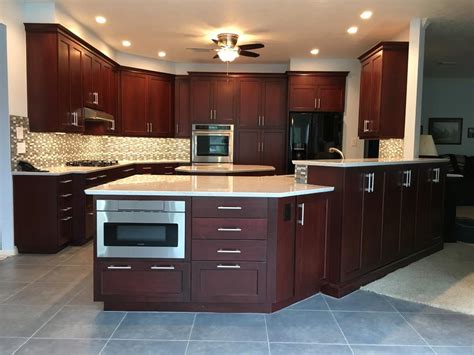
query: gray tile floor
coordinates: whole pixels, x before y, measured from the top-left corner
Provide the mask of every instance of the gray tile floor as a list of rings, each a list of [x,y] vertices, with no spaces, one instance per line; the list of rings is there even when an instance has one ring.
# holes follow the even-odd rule
[[[55,255],[19,255],[0,262],[0,354],[130,354],[134,355],[149,354],[216,354],[220,355],[241,354],[272,354],[277,355],[314,354],[474,354],[474,317],[436,309],[363,291],[356,292],[339,300],[319,294],[274,314],[175,313],[169,312],[102,312],[102,304],[92,302],[92,244],[84,247],[71,247]]]

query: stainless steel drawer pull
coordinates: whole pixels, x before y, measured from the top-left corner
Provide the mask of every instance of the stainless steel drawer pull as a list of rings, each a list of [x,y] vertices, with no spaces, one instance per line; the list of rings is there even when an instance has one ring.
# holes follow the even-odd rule
[[[242,210],[242,207],[238,206],[218,206],[217,209],[220,210]]]
[[[304,226],[305,210],[305,204],[303,203],[299,204],[298,203],[298,208],[301,208],[301,219],[297,221],[297,223],[303,226]]]
[[[151,167],[142,167],[142,170],[150,170],[153,168]]]
[[[60,209],[61,212],[66,212],[73,209],[71,208],[73,207],[68,207],[66,208]]]
[[[74,180],[71,179],[69,180],[60,181],[60,184],[67,184],[72,182]]]
[[[173,175],[173,173],[171,172],[165,172],[164,175]]]
[[[241,254],[241,250],[235,249],[220,249],[216,251],[218,252],[216,253],[231,254]]]
[[[59,196],[62,198],[66,198],[72,196],[72,194],[70,193],[68,194],[63,194]]]
[[[240,228],[218,228],[217,230],[220,232],[240,232],[243,230]]]
[[[172,169],[175,167],[171,166],[166,166],[163,168],[168,169]]]
[[[97,177],[102,179],[104,178],[107,178],[107,175],[101,175]]]
[[[97,175],[96,177],[94,177],[86,178],[87,181],[94,181],[98,179]]]
[[[118,266],[110,265],[112,266],[108,266],[107,269],[114,270],[130,270],[133,268],[130,266]]]
[[[94,212],[91,212],[87,214],[90,216],[94,216]]]
[[[62,218],[61,221],[67,221],[72,219],[72,217],[65,217],[67,218]]]
[[[124,169],[123,172],[129,172],[134,171],[134,168],[129,168],[131,169]]]
[[[175,267],[171,265],[169,266],[151,266],[150,269],[153,270],[175,270]]]
[[[237,264],[233,265],[226,265],[220,264],[216,266],[218,267],[216,268],[227,269],[240,269],[240,265]]]

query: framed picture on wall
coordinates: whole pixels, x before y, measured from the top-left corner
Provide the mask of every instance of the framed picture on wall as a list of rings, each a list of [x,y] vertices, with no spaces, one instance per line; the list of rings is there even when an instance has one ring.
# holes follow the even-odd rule
[[[470,138],[474,138],[474,127],[469,127],[468,130],[467,137]]]
[[[442,144],[460,145],[462,141],[462,118],[429,118],[429,132],[433,137],[435,144],[443,145]]]

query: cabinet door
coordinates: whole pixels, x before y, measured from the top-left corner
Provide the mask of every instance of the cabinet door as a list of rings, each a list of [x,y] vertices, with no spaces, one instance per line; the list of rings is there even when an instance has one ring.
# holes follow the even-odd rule
[[[318,86],[317,94],[318,100],[318,111],[327,112],[344,112],[345,92],[345,81],[339,85],[330,85]]]
[[[102,81],[102,61],[93,54],[84,50],[83,61],[83,89],[84,105],[94,108],[98,108],[102,109],[101,101],[102,87],[101,89]]]
[[[236,159],[239,164],[245,164],[256,165],[260,164],[261,157],[260,148],[260,130],[239,130],[237,133],[237,138],[236,142],[237,150]]]
[[[118,101],[117,97],[118,91],[118,73],[116,69],[111,65],[107,64],[102,67],[102,96],[103,110],[108,113],[114,116],[115,121],[118,121],[117,109]],[[107,131],[110,133],[115,133],[116,127],[114,125],[107,123]]]
[[[262,101],[262,80],[257,78],[240,78],[237,83],[238,91],[237,100],[238,124],[239,128],[258,128],[261,124],[262,109],[261,105]]]
[[[190,85],[189,78],[177,78],[175,84],[175,138],[191,138],[190,108]]]
[[[298,209],[297,216],[296,233],[295,264],[295,292],[298,297],[305,297],[313,294],[319,291],[320,284],[326,278],[326,250],[327,236],[328,204],[329,202],[327,198],[316,195],[297,196],[297,205]]]
[[[146,108],[147,80],[146,75],[123,71],[121,74],[121,130],[124,135],[140,136],[149,135],[149,131],[146,118]]]
[[[173,131],[172,100],[172,83],[170,79],[150,76],[148,78],[147,100],[148,106],[147,117],[150,124],[151,135],[159,137],[173,137]]]
[[[261,134],[261,164],[265,165],[269,165],[275,167],[275,174],[283,174],[285,171],[286,137],[285,131],[271,131],[263,130]]]
[[[380,51],[372,57],[371,61],[372,63],[371,88],[371,92],[370,93],[371,97],[370,118],[370,123],[369,125],[371,134],[377,137],[380,133],[381,117],[382,93],[382,73],[383,53],[384,52]]]
[[[102,88],[102,68],[103,64],[102,60],[94,55],[92,58],[92,97],[94,106],[99,109],[103,110],[104,98]]]
[[[191,97],[191,118],[193,123],[211,123],[213,118],[212,105],[212,93],[213,81],[209,78],[196,77],[191,79],[191,87],[190,91]]]
[[[442,239],[444,227],[444,200],[445,178],[445,173],[443,168],[437,166],[433,168],[432,176],[431,195],[431,202],[432,220],[431,218],[432,232],[430,241],[430,245]]]
[[[221,123],[233,123],[235,114],[234,111],[235,85],[235,79],[227,78],[218,79],[214,79],[213,94],[213,102],[214,118],[214,122]]]
[[[359,117],[358,134],[360,138],[367,138],[371,136],[369,124],[371,119],[370,115],[371,105],[372,100],[370,92],[371,92],[372,72],[372,63],[370,59],[369,59],[361,63],[360,95],[359,112]]]
[[[266,128],[286,129],[287,121],[287,81],[284,79],[266,79],[263,81],[263,85],[262,118],[262,126]]]
[[[301,111],[308,112],[315,111],[317,106],[316,97],[316,86],[300,85],[291,85],[290,83],[289,90],[289,111]]]
[[[404,171],[409,172],[408,185],[403,187],[402,194],[401,221],[400,246],[402,256],[403,255],[407,255],[415,250],[416,226],[416,210],[417,198],[418,176],[418,169],[414,166],[406,166]],[[406,183],[407,177],[404,177],[404,182]]]

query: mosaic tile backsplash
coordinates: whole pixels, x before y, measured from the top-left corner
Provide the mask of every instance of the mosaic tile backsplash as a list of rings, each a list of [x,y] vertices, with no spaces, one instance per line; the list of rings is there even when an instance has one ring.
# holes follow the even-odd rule
[[[190,144],[190,139],[117,137],[113,136],[92,136],[77,134],[35,133],[29,132],[28,117],[10,116],[11,154],[12,170],[16,170],[18,160],[26,160],[36,166],[44,168],[64,165],[66,161],[88,159],[119,160],[159,160],[164,159],[175,160],[189,160]],[[17,143],[26,143],[26,153],[20,155],[17,150]],[[17,139],[16,127],[22,127],[24,131],[24,139]]]
[[[379,158],[384,159],[403,159],[404,155],[404,139],[381,139],[379,142]]]

